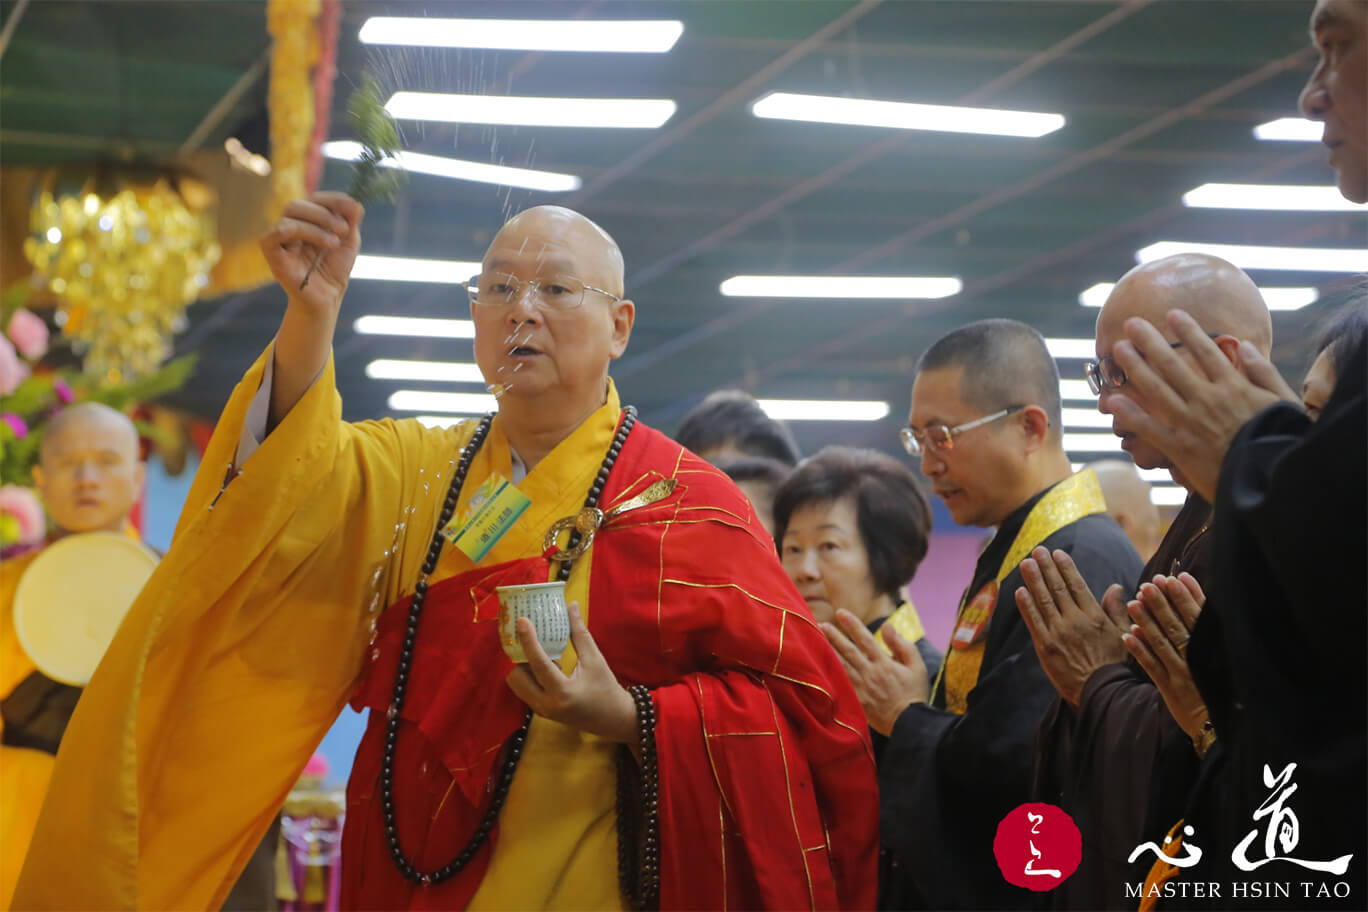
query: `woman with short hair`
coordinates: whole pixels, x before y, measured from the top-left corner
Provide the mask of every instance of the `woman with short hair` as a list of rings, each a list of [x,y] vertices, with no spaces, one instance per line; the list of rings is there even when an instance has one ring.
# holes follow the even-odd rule
[[[778,489],[774,505],[775,536],[784,567],[818,622],[833,622],[837,609],[850,611],[874,632],[891,619],[897,633],[915,644],[933,680],[944,655],[927,641],[915,608],[902,597],[901,588],[910,581],[927,553],[932,512],[913,471],[905,464],[878,451],[832,446],[803,461]]]

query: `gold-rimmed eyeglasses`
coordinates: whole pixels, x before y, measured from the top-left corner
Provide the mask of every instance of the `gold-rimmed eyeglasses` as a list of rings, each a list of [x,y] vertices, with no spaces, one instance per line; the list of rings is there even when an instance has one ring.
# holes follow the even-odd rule
[[[899,436],[906,451],[913,457],[920,457],[924,449],[928,447],[938,451],[947,451],[953,449],[956,436],[973,429],[993,422],[1022,410],[1027,406],[1018,404],[1007,407],[989,415],[951,427],[943,425],[931,425],[922,430],[910,426],[900,429]]]
[[[569,311],[581,306],[587,292],[601,294],[616,302],[623,300],[621,296],[600,288],[587,284],[575,277],[566,275],[555,275],[525,281],[507,273],[482,273],[471,278],[466,284],[466,290],[472,303],[481,308],[495,309],[511,305],[529,291],[541,307],[555,311]]]

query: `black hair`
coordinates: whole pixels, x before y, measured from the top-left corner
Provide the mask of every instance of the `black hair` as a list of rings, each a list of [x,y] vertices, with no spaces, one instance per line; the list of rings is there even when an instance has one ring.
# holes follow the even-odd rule
[[[765,457],[749,457],[721,466],[720,470],[726,474],[735,482],[763,482],[777,488],[793,470],[792,466],[778,460]]]
[[[1011,319],[990,319],[968,324],[942,337],[922,355],[916,372],[957,367],[964,368],[960,390],[962,398],[987,414],[1012,405],[1037,405],[1045,411],[1049,421],[1051,439],[1059,440],[1063,429],[1058,369],[1041,335],[1029,325]]]
[[[1362,282],[1350,291],[1345,302],[1332,316],[1321,331],[1316,344],[1316,356],[1328,352],[1331,363],[1337,376],[1342,368],[1350,359],[1350,355],[1360,347],[1368,343],[1368,282]]]
[[[675,435],[675,441],[698,454],[730,444],[747,455],[770,458],[791,466],[796,465],[802,456],[791,434],[783,424],[769,417],[753,397],[741,390],[721,390],[710,394],[684,416]]]
[[[897,601],[899,588],[912,579],[927,553],[932,522],[931,508],[914,472],[906,464],[879,451],[830,445],[802,462],[778,489],[774,506],[775,538],[781,544],[794,512],[808,504],[833,502],[848,496],[854,499],[859,533],[866,552],[875,590]]]

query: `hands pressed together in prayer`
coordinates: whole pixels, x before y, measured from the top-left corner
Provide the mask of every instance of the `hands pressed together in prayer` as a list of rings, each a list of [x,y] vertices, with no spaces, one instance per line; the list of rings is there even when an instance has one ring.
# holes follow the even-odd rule
[[[577,665],[568,677],[542,648],[532,622],[522,617],[516,623],[517,636],[528,662],[516,666],[506,679],[509,688],[538,715],[615,742],[628,744],[636,749],[639,736],[635,703],[631,695],[617,680],[580,616],[578,603],[572,602],[568,607],[571,640],[578,658]]]
[[[926,666],[915,646],[903,638],[888,624],[880,630],[892,654],[885,652],[863,623],[849,611],[839,610],[836,614],[836,625],[823,623],[821,629],[837,653],[857,693],[871,728],[886,736],[890,734],[899,716],[911,704],[928,702],[930,694],[930,685]]]
[[[1063,551],[1051,552],[1038,546],[1020,566],[1025,586],[1018,588],[1015,597],[1043,669],[1061,697],[1073,707],[1078,707],[1086,681],[1099,668],[1122,661],[1126,657],[1122,637],[1129,628],[1120,584],[1108,588],[1100,605],[1092,595],[1072,559]]]
[[[1141,586],[1136,598],[1122,605],[1120,585],[1109,587],[1100,606],[1087,588],[1068,554],[1038,548],[1020,565],[1025,585],[1014,593],[1045,674],[1065,701],[1076,708],[1087,680],[1099,668],[1122,661],[1127,652],[1133,655],[1158,689],[1172,717],[1195,740],[1208,720],[1207,710],[1191,676],[1186,659],[1187,640],[1206,599],[1198,583],[1189,573],[1174,577],[1159,576]]]
[[[1114,399],[1115,416],[1160,449],[1192,487],[1207,500],[1214,502],[1220,468],[1225,454],[1239,429],[1262,410],[1282,400],[1301,403],[1274,367],[1250,342],[1240,342],[1241,368],[1237,369],[1186,312],[1174,309],[1167,316],[1171,328],[1200,365],[1195,370],[1150,323],[1134,317],[1125,322],[1126,338],[1114,345],[1113,356],[1126,375],[1126,384],[1144,397],[1143,409],[1122,388]]]
[[[1186,572],[1177,577],[1158,576],[1140,587],[1139,598],[1128,603],[1129,615],[1135,623],[1123,638],[1125,647],[1136,659],[1157,687],[1174,719],[1191,738],[1196,738],[1209,718],[1207,710],[1192,678],[1186,659],[1186,649],[1191,630],[1204,604],[1205,596],[1197,580]]]

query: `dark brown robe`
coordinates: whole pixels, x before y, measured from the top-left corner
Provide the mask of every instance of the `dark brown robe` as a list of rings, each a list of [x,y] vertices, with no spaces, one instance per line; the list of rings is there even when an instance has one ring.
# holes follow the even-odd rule
[[[1098,668],[1084,686],[1077,711],[1056,696],[1040,726],[1033,759],[1032,798],[1058,805],[1073,817],[1083,839],[1082,860],[1074,875],[1048,895],[1051,909],[1134,909],[1137,900],[1126,896],[1126,881],[1133,878],[1127,858],[1136,846],[1147,840],[1160,841],[1181,812],[1197,772],[1198,759],[1190,741],[1168,711],[1157,688],[1133,660]],[[1209,575],[1211,505],[1195,494],[1190,495],[1133,588],[1155,577],[1187,571],[1201,582]]]

